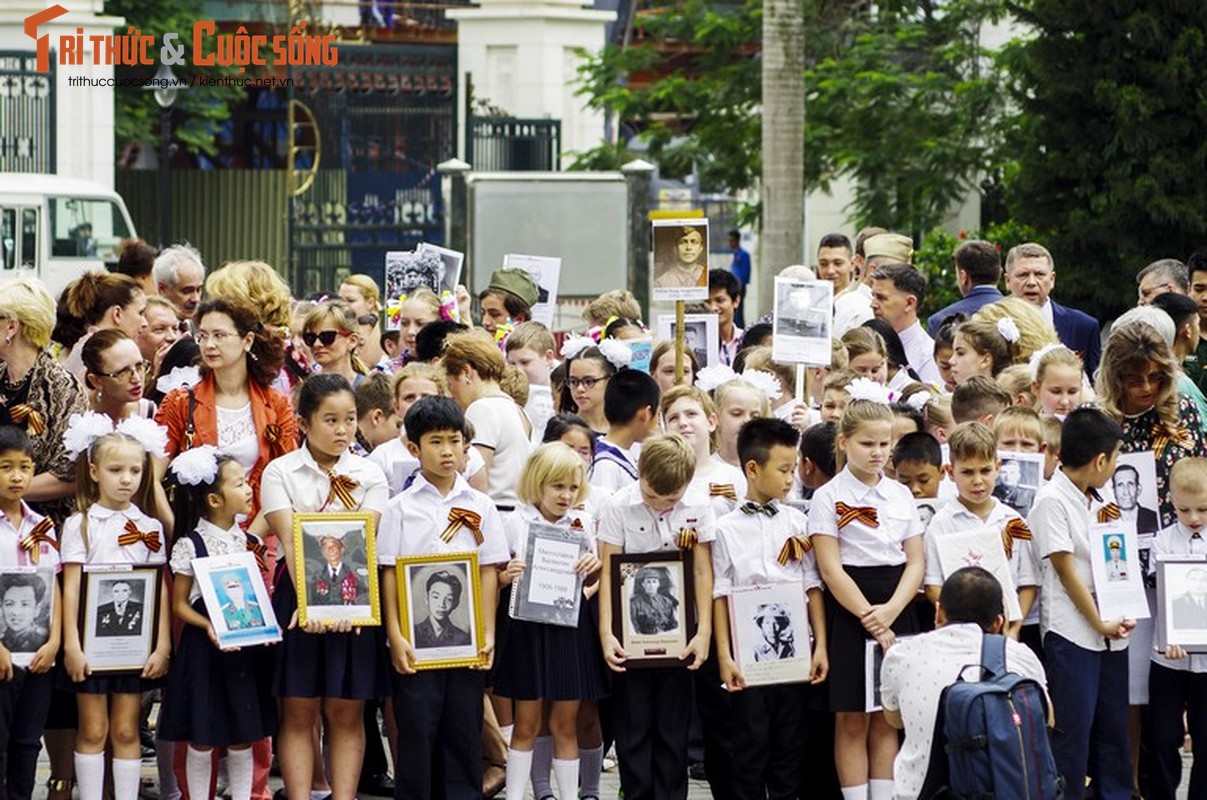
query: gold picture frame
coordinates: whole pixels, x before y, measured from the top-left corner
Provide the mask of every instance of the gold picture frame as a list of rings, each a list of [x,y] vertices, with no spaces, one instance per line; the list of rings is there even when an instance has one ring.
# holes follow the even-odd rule
[[[481,654],[485,633],[478,554],[473,552],[427,554],[397,558],[396,563],[400,628],[403,636],[410,642],[416,653],[415,667],[420,670],[485,666],[485,660]],[[443,624],[436,624],[437,608],[444,619]],[[432,605],[441,601],[451,605],[447,609]],[[412,610],[421,604],[426,606],[422,612]]]
[[[380,626],[382,622],[376,543],[376,527],[373,515],[366,512],[344,512],[320,513],[293,513],[294,580],[298,601],[298,623],[305,626],[311,618],[332,624],[346,620],[354,627]],[[328,539],[338,542],[340,546],[327,546]]]

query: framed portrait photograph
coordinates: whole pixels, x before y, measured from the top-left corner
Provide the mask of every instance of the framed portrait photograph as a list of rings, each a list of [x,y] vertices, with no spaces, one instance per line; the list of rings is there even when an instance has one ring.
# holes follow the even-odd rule
[[[99,565],[85,565],[83,573],[80,630],[84,655],[93,672],[142,671],[154,647],[159,609],[161,566]]]
[[[695,633],[695,609],[692,550],[614,555],[611,560],[613,619],[614,634],[628,655],[626,667],[653,667],[682,666],[679,656]]]
[[[281,641],[282,633],[271,604],[271,599],[252,552],[245,552],[232,555],[201,558],[193,560],[194,576],[202,595],[209,618],[221,647],[240,647]]]
[[[417,245],[416,254],[422,254],[430,252],[437,254],[440,258],[444,267],[439,290],[435,293],[440,296],[447,291],[455,294],[456,287],[459,283],[465,258],[465,254],[461,252],[432,244],[424,242]]]
[[[731,645],[738,666],[748,686],[801,682],[809,681],[812,658],[811,633],[808,617],[806,592],[802,582],[760,585],[735,589],[728,597]]]
[[[776,277],[774,287],[773,332],[773,358],[776,362],[817,366],[829,366],[831,362],[831,324],[833,312],[833,283],[823,280],[805,280]]]
[[[708,220],[704,218],[686,218],[682,219],[661,219],[653,221],[653,251],[654,269],[652,298],[653,302],[678,301],[707,301],[709,295],[707,278],[708,274],[709,239]]]
[[[993,493],[994,497],[1014,509],[1025,519],[1028,515],[1034,502],[1036,493],[1043,483],[1045,455],[1041,453],[1027,453],[1007,451],[997,451],[1001,464]]]
[[[503,267],[523,269],[529,274],[538,290],[538,299],[531,309],[533,320],[543,324],[550,329],[554,329],[554,318],[556,311],[562,261],[561,257],[512,254],[506,254],[503,260]]]
[[[956,571],[965,567],[976,566],[986,569],[997,579],[1002,589],[1007,621],[1015,621],[1023,619],[1009,562],[1003,545],[1002,532],[999,528],[988,526],[979,529],[933,536],[938,551],[940,566],[944,580]]]
[[[1158,640],[1161,650],[1170,645],[1178,645],[1189,652],[1207,653],[1207,555],[1159,556],[1155,564],[1160,623]]]
[[[1095,598],[1102,619],[1107,620],[1123,617],[1146,619],[1151,616],[1139,561],[1137,536],[1132,524],[1117,520],[1112,522],[1091,525],[1089,531],[1089,546]]]
[[[54,610],[55,573],[52,567],[24,566],[0,568],[0,642],[11,654],[12,663],[21,667],[29,667],[37,650],[49,641],[51,621]]]
[[[1115,501],[1119,508],[1122,520],[1134,523],[1137,534],[1142,537],[1154,535],[1161,529],[1159,514],[1157,510],[1159,506],[1155,460],[1153,450],[1118,455],[1116,468],[1111,481]]]
[[[684,344],[685,352],[693,352],[701,367],[720,365],[719,332],[718,314],[686,314],[684,318]],[[674,342],[677,330],[675,314],[660,314],[657,319],[658,338]]]
[[[397,558],[396,569],[401,632],[416,650],[416,669],[432,669],[481,665],[483,661],[480,652],[485,636],[485,625],[482,608],[479,566],[476,552],[444,553]]]
[[[298,598],[298,623],[303,626],[311,619],[334,622],[347,619],[353,626],[375,626],[381,624],[375,533],[372,515],[362,512],[339,513],[294,513],[293,518],[293,532],[295,560],[295,581]]]
[[[509,610],[510,616],[515,619],[573,628],[577,627],[583,595],[583,576],[574,567],[587,548],[585,539],[577,532],[533,521],[529,526],[523,557],[526,567],[522,574],[513,582]]]

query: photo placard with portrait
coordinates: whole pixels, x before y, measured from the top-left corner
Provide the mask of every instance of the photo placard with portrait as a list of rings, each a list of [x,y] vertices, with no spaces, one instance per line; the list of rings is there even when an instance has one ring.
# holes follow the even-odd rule
[[[388,304],[404,295],[410,295],[420,288],[427,288],[439,298],[443,292],[447,267],[445,260],[440,253],[431,248],[412,251],[388,251],[385,256],[385,297]],[[384,329],[390,329],[390,320]]]
[[[1160,521],[1155,458],[1153,451],[1140,451],[1118,455],[1111,483],[1111,488],[1122,521],[1133,524],[1137,534],[1137,553],[1147,588],[1155,588],[1153,571],[1149,567],[1150,552],[1152,541],[1162,526]]]
[[[86,661],[93,672],[142,671],[154,648],[159,610],[161,566],[133,566],[125,565],[85,565],[83,572],[80,629],[81,643]]]
[[[1093,578],[1095,599],[1102,620],[1111,620],[1123,617],[1134,619],[1146,619],[1151,616],[1138,555],[1137,537],[1133,524],[1116,521],[1091,525],[1089,531],[1089,552]]]
[[[1043,485],[1044,465],[1046,457],[1043,453],[1029,453],[999,450],[997,454],[1001,464],[993,492],[993,496],[1016,511],[1025,519],[1029,514],[1039,488]]]
[[[684,314],[684,350],[695,354],[697,362],[701,367],[721,365],[719,342],[719,323],[717,314]],[[660,314],[657,318],[657,338],[673,342],[677,333],[676,318],[675,314]]]
[[[49,641],[51,622],[54,613],[55,585],[55,573],[52,567],[30,566],[0,567],[0,644],[9,651],[13,665],[28,668],[37,651]]]
[[[682,666],[679,656],[695,633],[695,602],[692,566],[693,554],[691,550],[670,552],[666,551],[638,554],[617,554],[611,558],[613,617],[613,632],[627,654],[626,667],[649,667]]]
[[[708,283],[709,230],[707,218],[684,218],[680,219],[659,219],[653,221],[653,254],[654,268],[652,298],[653,302],[678,301],[707,301],[709,296]]]
[[[193,559],[194,579],[199,588],[220,647],[239,647],[278,642],[282,639],[282,632],[275,615],[269,593],[252,552],[244,552],[236,554]]]
[[[1155,564],[1160,623],[1158,631],[1158,646],[1163,650],[1170,645],[1178,645],[1188,652],[1207,653],[1207,554],[1192,555],[1159,555]]]
[[[578,627],[584,578],[576,568],[577,561],[587,549],[587,542],[580,532],[538,522],[529,525],[523,556],[526,568],[513,582],[509,610],[511,618],[571,628]]]
[[[833,311],[833,283],[823,280],[803,280],[776,276],[774,284],[774,297],[772,355],[777,363],[828,367],[831,363],[831,327]]]
[[[442,297],[445,291],[450,292],[455,296],[456,288],[459,283],[466,254],[458,251],[428,243],[423,241],[416,247],[416,253],[421,255],[425,253],[434,253],[439,256],[444,267],[440,282],[440,289],[435,293]]]
[[[293,514],[294,577],[298,600],[298,623],[303,626],[311,619],[332,623],[346,619],[352,626],[376,626],[381,624],[374,520],[371,514],[362,512],[318,513],[297,513]]]
[[[870,713],[882,711],[882,699],[881,695],[882,683],[882,667],[885,652],[875,640],[870,639],[865,642],[865,712]],[[899,636],[894,639],[896,645],[908,640],[912,636]]]
[[[995,577],[1001,586],[1007,620],[1012,622],[1023,619],[1010,566],[1003,543],[1003,531],[999,528],[988,526],[974,530],[927,536],[933,540],[938,552],[939,562],[944,581],[959,569],[975,566],[985,569]]]
[[[561,257],[513,254],[506,254],[503,260],[503,267],[522,269],[528,273],[538,290],[538,301],[531,307],[532,319],[541,323],[551,330],[554,330],[554,318],[556,312],[562,262]]]
[[[482,606],[480,574],[476,552],[444,553],[397,558],[396,565],[401,632],[414,648],[416,670],[473,666],[479,666],[485,663],[481,650],[486,635]]]
[[[728,607],[732,652],[747,686],[809,682],[812,662],[811,632],[809,624],[806,592],[802,582],[758,585],[734,589],[728,597]]]

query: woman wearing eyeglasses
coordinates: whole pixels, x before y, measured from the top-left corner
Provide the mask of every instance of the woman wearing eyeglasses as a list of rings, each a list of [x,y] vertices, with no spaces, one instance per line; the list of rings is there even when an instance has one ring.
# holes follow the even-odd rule
[[[303,328],[303,341],[311,353],[321,372],[339,374],[346,378],[355,390],[369,370],[356,354],[361,343],[360,328],[356,314],[349,305],[340,300],[327,300],[315,307],[306,317]]]
[[[156,404],[144,396],[144,381],[148,364],[144,359],[137,343],[123,332],[115,328],[95,332],[85,344],[80,354],[86,371],[84,381],[91,410],[110,416],[115,424],[130,416],[153,418],[157,409]]]

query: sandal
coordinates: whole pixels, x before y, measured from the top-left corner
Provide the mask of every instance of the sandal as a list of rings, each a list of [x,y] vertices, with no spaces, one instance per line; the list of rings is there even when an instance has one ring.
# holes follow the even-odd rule
[[[71,800],[73,790],[75,786],[75,780],[50,777],[45,784],[48,791],[48,800]]]

